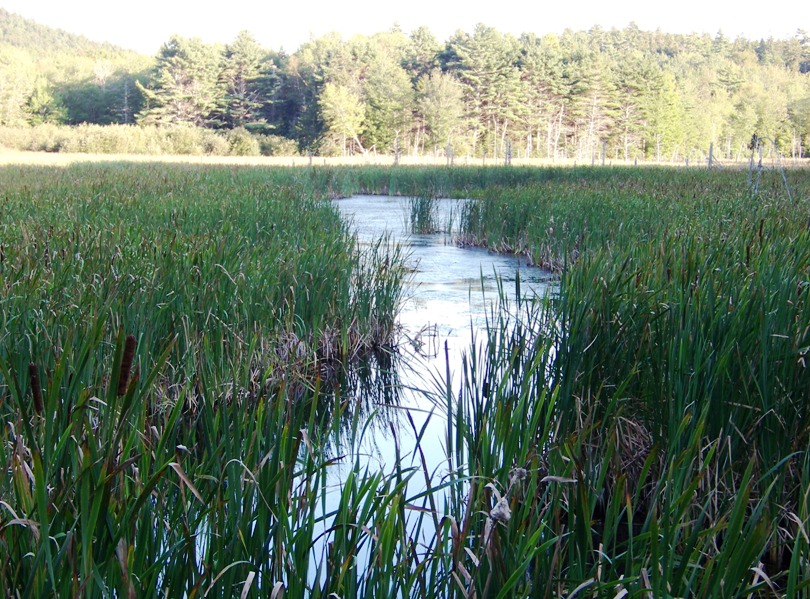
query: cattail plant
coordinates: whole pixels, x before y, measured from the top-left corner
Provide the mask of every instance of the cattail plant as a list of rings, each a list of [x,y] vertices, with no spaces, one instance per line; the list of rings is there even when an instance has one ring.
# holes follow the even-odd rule
[[[41,415],[43,411],[43,403],[42,392],[38,369],[37,365],[33,361],[29,365],[29,376],[35,411],[37,415]]]
[[[135,353],[136,343],[136,338],[132,335],[128,335],[126,338],[123,356],[120,369],[118,382],[117,393],[118,396],[122,396],[126,394],[128,388],[131,370]]]

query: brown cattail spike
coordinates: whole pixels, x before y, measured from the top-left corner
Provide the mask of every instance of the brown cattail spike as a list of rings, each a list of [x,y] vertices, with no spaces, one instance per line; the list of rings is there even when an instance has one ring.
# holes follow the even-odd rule
[[[37,367],[35,363],[31,362],[29,365],[29,375],[35,410],[38,415],[41,415],[43,411],[42,391]]]
[[[130,373],[134,358],[136,343],[136,338],[132,335],[128,335],[125,341],[125,345],[123,359],[122,359],[117,391],[117,395],[121,396],[125,395],[128,387]]]

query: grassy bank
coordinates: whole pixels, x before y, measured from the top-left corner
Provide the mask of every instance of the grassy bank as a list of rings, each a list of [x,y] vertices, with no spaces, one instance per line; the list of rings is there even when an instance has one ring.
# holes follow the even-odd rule
[[[393,168],[276,168],[112,163],[61,168],[9,167],[0,170],[0,577],[6,596],[366,596],[477,597],[630,596],[798,596],[810,594],[810,472],[807,374],[810,176],[801,171],[782,173],[766,173],[753,191],[744,173],[665,169]],[[397,427],[390,438],[401,458],[386,471],[374,470],[352,449],[380,418],[349,383],[362,369],[342,375],[345,367],[392,348],[403,282],[402,255],[382,242],[362,251],[326,199],[361,192],[474,198],[462,216],[461,242],[522,253],[560,273],[559,293],[492,311],[488,340],[470,348],[460,380],[424,390],[436,403],[434,419],[445,418],[446,467],[430,473],[420,446],[400,446]],[[413,204],[412,223],[431,225],[431,201]],[[419,439],[426,433],[405,415],[397,420]],[[339,462],[344,473],[336,487],[332,469]]]
[[[769,173],[754,192],[743,172],[627,171],[605,180],[555,181],[513,189],[487,189],[466,210],[464,236],[468,242],[520,252],[561,274],[559,295],[542,309],[538,338],[521,329],[507,350],[488,358],[468,382],[468,406],[480,406],[482,389],[494,387],[489,372],[501,373],[496,397],[481,412],[495,415],[504,398],[548,409],[550,422],[529,431],[529,438],[546,440],[537,456],[526,458],[524,445],[504,450],[495,459],[486,451],[475,459],[519,465],[532,472],[550,472],[549,482],[533,484],[537,511],[559,539],[554,560],[539,569],[558,572],[556,580],[588,581],[594,590],[649,589],[653,596],[793,596],[808,592],[808,522],[810,372],[806,368],[810,314],[806,301],[810,256],[807,219],[810,197],[807,173],[791,173],[787,187],[781,173]],[[478,435],[492,435],[491,417],[462,415],[465,422],[480,422]],[[509,474],[502,465],[500,480],[506,489]],[[520,425],[538,416],[530,408]],[[539,362],[526,358],[546,354]]]
[[[4,422],[0,487],[3,501],[0,579],[7,595],[134,593],[140,596],[164,588],[177,596],[214,585],[225,595],[234,577],[247,578],[247,558],[287,542],[277,509],[289,502],[290,518],[305,517],[306,510],[293,509],[292,485],[313,484],[307,477],[323,468],[322,459],[298,466],[301,439],[321,437],[321,415],[347,410],[328,398],[344,367],[395,342],[394,319],[401,293],[402,273],[398,251],[381,243],[362,252],[323,194],[305,194],[293,178],[277,179],[242,169],[114,165],[2,170],[0,225],[0,411]],[[280,553],[276,564],[264,563],[257,571],[264,581],[287,578],[274,570],[284,563]],[[268,526],[264,535],[253,543],[244,540],[260,522]]]

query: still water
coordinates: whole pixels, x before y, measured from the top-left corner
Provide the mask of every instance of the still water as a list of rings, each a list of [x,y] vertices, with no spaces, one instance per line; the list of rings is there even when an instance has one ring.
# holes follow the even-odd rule
[[[410,234],[410,202],[408,198],[385,196],[355,196],[335,201],[337,208],[353,227],[361,244],[371,244],[384,235],[405,250],[410,275],[404,305],[398,317],[402,330],[396,380],[398,384],[398,408],[394,409],[399,453],[389,426],[379,426],[353,450],[361,453],[371,472],[377,469],[390,473],[396,465],[397,455],[408,462],[400,467],[419,467],[421,458],[413,454],[415,436],[411,424],[402,414],[406,410],[419,430],[426,426],[420,445],[434,482],[442,478],[445,457],[446,411],[442,408],[448,373],[451,387],[457,387],[463,355],[469,354],[472,343],[483,344],[486,340],[486,322],[499,298],[499,282],[508,301],[515,303],[515,281],[518,276],[523,297],[546,294],[555,281],[550,273],[527,265],[525,258],[495,254],[483,249],[456,246],[452,235],[463,200],[439,199],[436,220],[439,229],[450,233]]]

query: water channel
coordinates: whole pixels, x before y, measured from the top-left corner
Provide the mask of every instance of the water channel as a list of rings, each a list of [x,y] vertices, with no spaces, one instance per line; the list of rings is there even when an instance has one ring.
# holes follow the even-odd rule
[[[384,196],[355,196],[334,201],[342,216],[352,224],[361,245],[375,243],[383,235],[405,250],[410,277],[404,305],[398,318],[402,331],[396,380],[398,384],[398,412],[408,411],[417,431],[426,426],[420,445],[433,479],[441,478],[445,453],[444,440],[446,432],[445,409],[433,398],[443,396],[448,372],[452,383],[458,383],[463,354],[469,353],[472,343],[484,344],[486,337],[486,320],[498,301],[500,288],[509,302],[514,303],[517,276],[523,297],[546,294],[555,281],[549,272],[527,265],[525,258],[495,254],[484,249],[457,246],[453,239],[462,200],[438,199],[435,220],[443,232],[427,234],[410,234],[410,198]],[[362,453],[371,471],[391,472],[398,455],[414,461],[415,433],[407,418],[399,418],[397,429],[398,452],[389,427],[380,426],[354,450]],[[420,467],[419,463],[406,463],[403,467]]]

